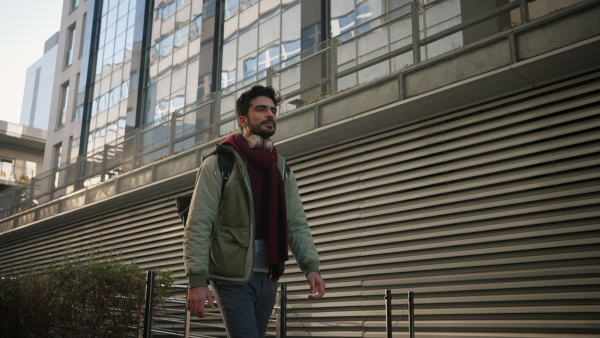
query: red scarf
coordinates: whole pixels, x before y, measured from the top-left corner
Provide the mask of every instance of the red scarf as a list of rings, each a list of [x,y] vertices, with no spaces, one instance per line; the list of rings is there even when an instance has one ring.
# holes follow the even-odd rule
[[[271,267],[271,271],[278,271],[278,265],[288,260],[287,217],[285,194],[283,178],[278,167],[278,154],[275,147],[271,153],[261,149],[252,149],[240,134],[236,134],[229,137],[220,144],[225,145],[232,145],[246,162],[251,185],[255,214],[255,231],[257,239],[266,238],[268,245],[268,262]],[[274,280],[279,277],[274,274]]]

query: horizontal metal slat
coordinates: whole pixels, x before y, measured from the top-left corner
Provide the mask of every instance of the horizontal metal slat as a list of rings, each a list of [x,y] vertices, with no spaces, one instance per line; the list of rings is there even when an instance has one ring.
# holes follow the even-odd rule
[[[595,95],[582,99],[559,103],[555,106],[545,107],[531,111],[526,111],[520,114],[509,115],[500,118],[483,114],[487,120],[467,127],[463,120],[441,125],[427,126],[427,129],[414,131],[414,134],[403,135],[399,138],[393,138],[394,143],[390,145],[391,141],[387,141],[387,147],[384,142],[365,145],[361,145],[358,153],[356,148],[352,150],[354,156],[340,159],[342,153],[338,153],[336,160],[326,165],[322,164],[311,169],[306,169],[300,172],[295,172],[299,182],[309,185],[312,181],[306,176],[314,176],[311,172],[321,173],[323,169],[333,171],[337,168],[347,167],[356,162],[356,157],[362,158],[366,162],[396,154],[399,147],[404,152],[411,149],[427,147],[432,147],[437,144],[442,145],[446,152],[454,147],[461,147],[474,143],[468,139],[454,143],[454,146],[443,143],[459,138],[475,134],[480,135],[477,143],[500,138],[537,129],[544,129],[553,125],[590,117],[600,114],[599,106],[583,108],[578,112],[566,114],[560,118],[539,119],[540,117],[547,116],[570,109],[600,102],[600,95]],[[481,135],[485,130],[495,130],[495,133],[485,133]],[[511,128],[501,129],[510,125]],[[503,116],[499,112],[497,116]]]
[[[317,188],[321,189],[325,186],[314,186],[316,182],[332,180],[341,183],[338,178],[347,176],[351,174],[358,174],[364,176],[381,167],[388,167],[395,164],[399,165],[398,170],[408,170],[399,163],[412,164],[412,168],[424,167],[438,163],[446,163],[450,162],[448,170],[455,170],[452,166],[452,162],[462,158],[478,155],[482,156],[480,161],[471,160],[472,166],[479,165],[483,163],[498,161],[504,158],[523,156],[526,150],[521,147],[528,144],[532,145],[527,153],[547,151],[556,148],[565,147],[574,142],[579,143],[599,140],[598,131],[593,129],[600,126],[600,114],[592,121],[587,120],[567,126],[561,126],[558,131],[553,129],[536,131],[529,133],[522,133],[518,136],[508,139],[499,139],[494,142],[483,143],[482,139],[474,138],[469,141],[470,147],[466,147],[464,141],[460,151],[449,151],[457,148],[452,141],[447,142],[442,149],[419,148],[414,151],[397,153],[392,156],[384,157],[368,162],[361,162],[351,168],[346,168],[336,171],[331,168],[327,168],[326,173],[317,180],[316,178],[307,181],[299,180],[300,192],[303,196]],[[496,154],[492,157],[483,155],[497,152],[505,148],[507,154],[503,156]],[[348,178],[351,181],[356,181],[356,176]],[[311,184],[307,187],[301,186],[305,184]],[[330,181],[329,186],[333,185]]]
[[[311,165],[319,166],[331,160],[338,160],[346,156],[345,152],[365,143],[371,143],[376,142],[377,147],[384,147],[401,143],[403,139],[398,137],[399,135],[420,129],[424,126],[428,126],[454,119],[461,121],[469,121],[465,124],[472,124],[479,120],[492,118],[503,115],[507,112],[511,113],[521,110],[527,110],[533,107],[546,105],[552,102],[566,99],[598,90],[600,73],[594,73],[581,78],[577,78],[570,81],[520,94],[510,96],[510,98],[498,100],[471,108],[449,113],[442,114],[428,119],[422,122],[396,128],[392,131],[383,133],[344,145],[321,151],[316,156],[313,154],[288,160],[295,170],[300,172]],[[562,87],[568,87],[550,95],[546,95],[548,90],[556,90]],[[471,115],[484,110],[486,114]],[[591,80],[595,82],[585,82]],[[567,86],[575,86],[570,88]]]

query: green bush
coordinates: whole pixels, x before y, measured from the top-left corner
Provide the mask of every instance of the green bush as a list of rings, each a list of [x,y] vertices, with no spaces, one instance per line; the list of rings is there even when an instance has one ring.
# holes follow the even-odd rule
[[[97,259],[93,257],[83,261],[72,261],[51,267],[31,271],[16,277],[0,277],[0,336],[5,337],[115,337],[138,336],[143,320],[146,274],[137,264],[126,264],[113,259]],[[169,272],[158,272],[155,285],[154,310],[162,303],[173,280]]]

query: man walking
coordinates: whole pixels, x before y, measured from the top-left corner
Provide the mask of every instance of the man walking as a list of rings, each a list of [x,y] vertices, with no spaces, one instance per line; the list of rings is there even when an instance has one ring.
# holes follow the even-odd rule
[[[288,258],[288,245],[310,285],[310,299],[320,299],[325,293],[325,284],[319,273],[318,253],[314,244],[300,198],[294,174],[285,163],[285,159],[279,155],[270,138],[276,132],[277,108],[281,101],[279,94],[271,87],[255,86],[239,97],[236,103],[237,120],[243,133],[230,136],[218,146],[213,156],[207,156],[198,172],[197,180],[184,233],[184,261],[190,287],[186,307],[193,314],[201,318],[206,316],[205,302],[214,309],[212,295],[208,287],[209,279],[216,294],[229,337],[264,337],[275,301],[279,277],[283,274],[285,262]],[[224,186],[217,157],[229,152],[233,158],[233,169]]]

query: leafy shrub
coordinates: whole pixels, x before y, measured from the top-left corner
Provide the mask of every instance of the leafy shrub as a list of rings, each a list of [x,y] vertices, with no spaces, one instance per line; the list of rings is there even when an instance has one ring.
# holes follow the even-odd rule
[[[93,257],[83,261],[71,261],[50,267],[39,269],[14,277],[0,277],[0,337],[88,337],[111,336],[115,337],[138,336],[143,318],[146,274],[137,264],[125,264],[114,259],[102,260]],[[155,286],[154,310],[162,303],[173,280],[169,272],[158,272]]]

